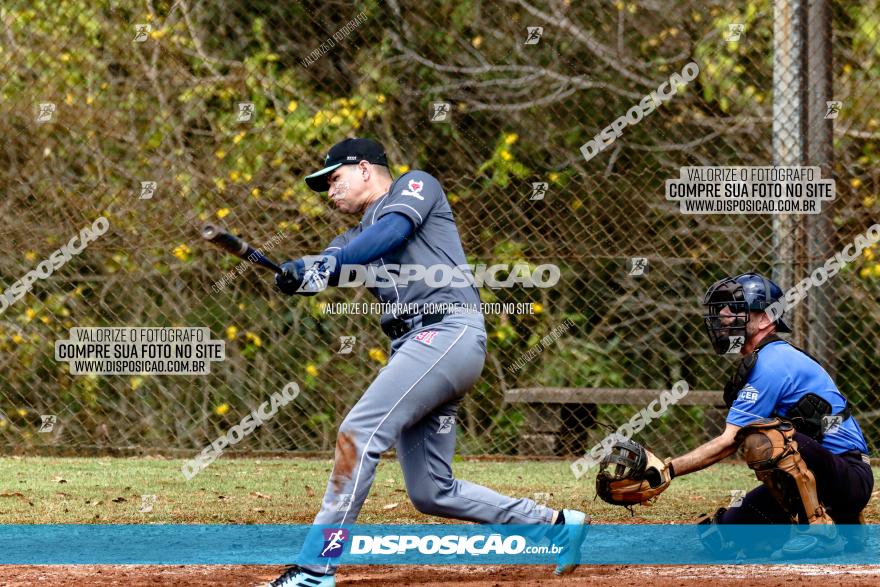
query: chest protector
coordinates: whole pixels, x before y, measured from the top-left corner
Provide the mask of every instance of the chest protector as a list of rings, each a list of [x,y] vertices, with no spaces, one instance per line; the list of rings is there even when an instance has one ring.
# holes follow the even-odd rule
[[[797,431],[810,437],[819,442],[827,428],[826,417],[832,415],[832,408],[830,403],[815,393],[806,393],[783,417],[774,412],[773,416],[783,418],[791,422]],[[759,351],[768,344],[778,341],[784,342],[819,363],[816,359],[801,349],[791,344],[774,334],[770,334],[761,341],[751,353],[740,360],[733,375],[724,387],[724,400],[727,407],[731,407],[740,391],[746,383],[757,361]],[[843,411],[833,416],[838,416],[837,423],[841,423],[852,415],[848,403]]]

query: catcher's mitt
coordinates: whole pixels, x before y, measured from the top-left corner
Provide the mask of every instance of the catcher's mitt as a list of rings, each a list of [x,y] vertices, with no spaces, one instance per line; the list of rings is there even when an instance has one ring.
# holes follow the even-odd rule
[[[645,502],[654,498],[664,491],[671,482],[672,474],[668,465],[670,460],[662,461],[652,453],[634,441],[625,440],[615,442],[609,453],[602,458],[596,480],[596,489],[599,497],[609,504],[628,506]]]

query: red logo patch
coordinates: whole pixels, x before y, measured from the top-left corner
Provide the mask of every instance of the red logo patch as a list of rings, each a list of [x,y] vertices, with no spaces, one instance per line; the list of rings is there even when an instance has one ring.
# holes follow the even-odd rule
[[[407,190],[402,190],[401,193],[403,195],[412,196],[417,198],[424,201],[424,197],[420,195],[420,193],[424,186],[424,181],[409,180]]]
[[[414,339],[427,345],[431,345],[434,338],[438,333],[438,331],[434,330],[424,331],[417,334]]]

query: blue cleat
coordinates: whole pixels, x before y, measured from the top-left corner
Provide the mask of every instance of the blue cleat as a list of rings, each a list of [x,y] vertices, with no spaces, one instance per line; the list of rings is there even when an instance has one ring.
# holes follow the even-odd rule
[[[572,573],[580,563],[580,548],[585,538],[591,518],[581,511],[567,510],[562,511],[564,518],[564,524],[557,538],[564,546],[563,550],[557,557],[557,565],[553,575],[561,576]]]
[[[782,547],[771,554],[771,560],[788,560],[792,559],[826,557],[840,554],[845,550],[846,542],[838,532],[835,524],[816,524],[808,526],[805,531],[793,525],[792,536]]]
[[[306,571],[298,566],[294,565],[287,568],[283,574],[273,581],[269,583],[269,587],[335,587],[335,579],[334,575],[317,575]]]

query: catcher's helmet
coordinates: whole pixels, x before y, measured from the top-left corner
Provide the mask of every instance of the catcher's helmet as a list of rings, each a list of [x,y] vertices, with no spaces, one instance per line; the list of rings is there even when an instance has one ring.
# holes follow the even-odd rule
[[[713,284],[706,293],[702,304],[708,307],[708,312],[704,317],[706,328],[716,353],[723,354],[736,351],[745,343],[746,333],[746,325],[749,321],[750,311],[763,311],[784,297],[784,293],[779,286],[762,275],[755,273],[745,273],[732,277],[727,277]],[[784,311],[775,321],[777,332],[788,333],[792,330],[784,320]],[[719,312],[726,306],[734,314],[722,317]],[[728,323],[721,324],[724,317]]]

